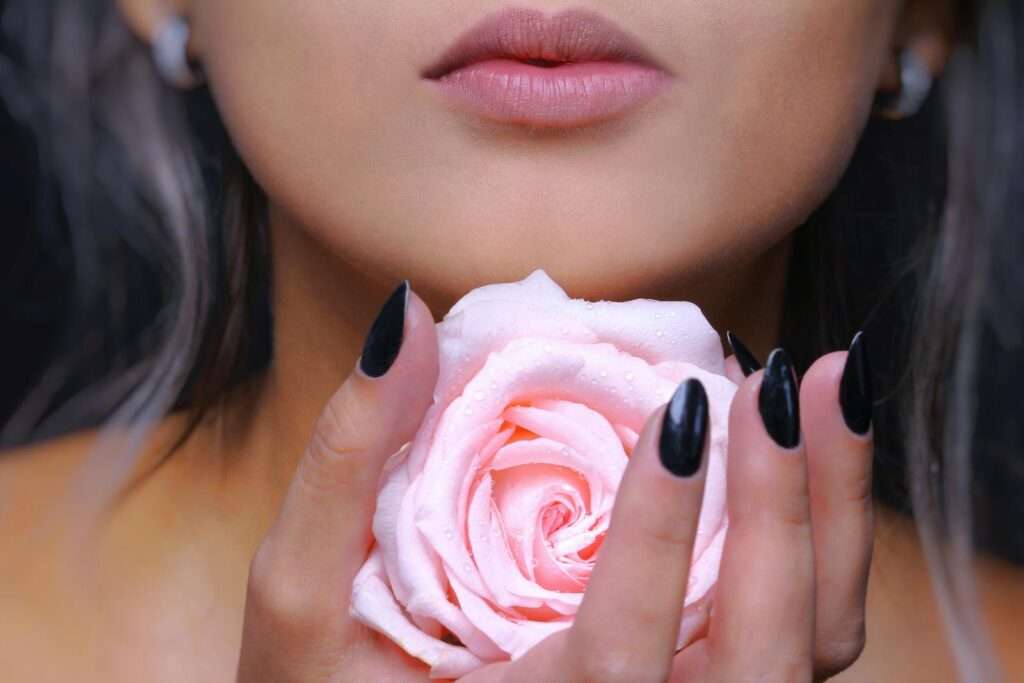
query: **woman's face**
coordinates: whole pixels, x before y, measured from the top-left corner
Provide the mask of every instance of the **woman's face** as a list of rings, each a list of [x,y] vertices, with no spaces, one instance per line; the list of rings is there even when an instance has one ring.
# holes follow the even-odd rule
[[[484,281],[512,280],[539,266],[576,295],[610,297],[684,276],[726,270],[773,246],[820,204],[839,178],[868,116],[902,4],[897,0],[758,0],[742,2],[588,0],[584,5],[540,0],[529,6],[553,15],[569,7],[586,7],[616,22],[674,74],[667,87],[640,108],[601,125],[552,130],[489,122],[453,106],[422,73],[466,28],[507,5],[497,0],[346,0],[207,0],[188,7],[198,51],[227,126],[252,172],[268,193],[278,214],[296,222],[333,252],[374,272],[409,278],[454,295]]]

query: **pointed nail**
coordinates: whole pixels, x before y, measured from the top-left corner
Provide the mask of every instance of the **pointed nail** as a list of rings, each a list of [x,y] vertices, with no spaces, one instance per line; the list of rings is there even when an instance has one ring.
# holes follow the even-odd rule
[[[759,407],[766,430],[776,443],[783,448],[795,448],[800,442],[799,393],[795,373],[787,353],[782,349],[775,349],[769,357],[759,393]]]
[[[727,331],[727,340],[731,347],[734,355],[744,375],[749,376],[763,367],[754,355],[731,331]]]
[[[852,341],[840,385],[840,403],[844,419],[851,431],[861,435],[866,434],[871,427],[872,419],[873,398],[870,367],[867,351],[862,332],[858,332]]]
[[[392,293],[381,309],[371,328],[365,341],[359,365],[363,373],[372,378],[377,378],[388,372],[398,355],[403,341],[405,315],[410,287],[408,280],[403,280],[396,290]]]
[[[679,385],[673,395],[664,413],[659,442],[660,459],[664,467],[675,476],[686,477],[694,475],[701,467],[708,422],[708,400],[704,387],[698,379],[689,379]]]

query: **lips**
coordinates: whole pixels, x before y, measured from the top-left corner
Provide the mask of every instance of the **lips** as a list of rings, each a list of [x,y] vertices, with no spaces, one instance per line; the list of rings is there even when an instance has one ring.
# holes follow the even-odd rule
[[[570,9],[550,17],[539,11],[515,7],[490,15],[457,39],[422,75],[460,107],[490,120],[543,127],[570,127],[584,125],[621,115],[653,97],[673,76],[639,42],[608,19],[584,9]]]

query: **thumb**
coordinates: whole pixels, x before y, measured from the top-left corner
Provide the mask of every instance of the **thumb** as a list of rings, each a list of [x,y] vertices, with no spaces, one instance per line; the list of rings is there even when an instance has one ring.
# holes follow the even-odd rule
[[[258,563],[270,565],[262,575],[287,576],[289,583],[302,582],[321,597],[333,602],[332,609],[347,613],[348,589],[367,552],[379,476],[384,462],[414,436],[432,399],[438,373],[437,335],[432,314],[424,302],[411,291],[408,281],[403,281],[383,306],[368,335],[360,360],[320,415],[310,441],[298,465],[278,517],[254,560],[254,575]],[[323,593],[338,590],[338,601]]]

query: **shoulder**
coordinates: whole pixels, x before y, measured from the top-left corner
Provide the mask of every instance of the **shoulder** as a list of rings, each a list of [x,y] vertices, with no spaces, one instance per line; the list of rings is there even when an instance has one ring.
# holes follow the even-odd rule
[[[88,563],[83,561],[83,542],[93,547],[91,537],[74,535],[73,530],[102,530],[102,510],[83,504],[83,495],[93,479],[88,475],[95,468],[113,468],[117,453],[100,453],[107,442],[100,431],[91,430],[0,452],[0,615],[0,661],[5,662],[4,680],[80,680],[83,671],[97,671],[99,650],[91,640],[97,637],[96,606],[87,586]],[[136,460],[136,468],[151,459],[173,430],[174,419],[169,418],[157,426],[145,440]]]
[[[53,656],[63,650],[59,643],[74,634],[61,631],[62,620],[54,607],[66,598],[60,588],[58,550],[61,544],[63,512],[69,485],[97,436],[94,431],[0,452],[0,576],[4,577],[0,593],[0,657],[12,680],[55,680],[68,671],[66,655]]]

